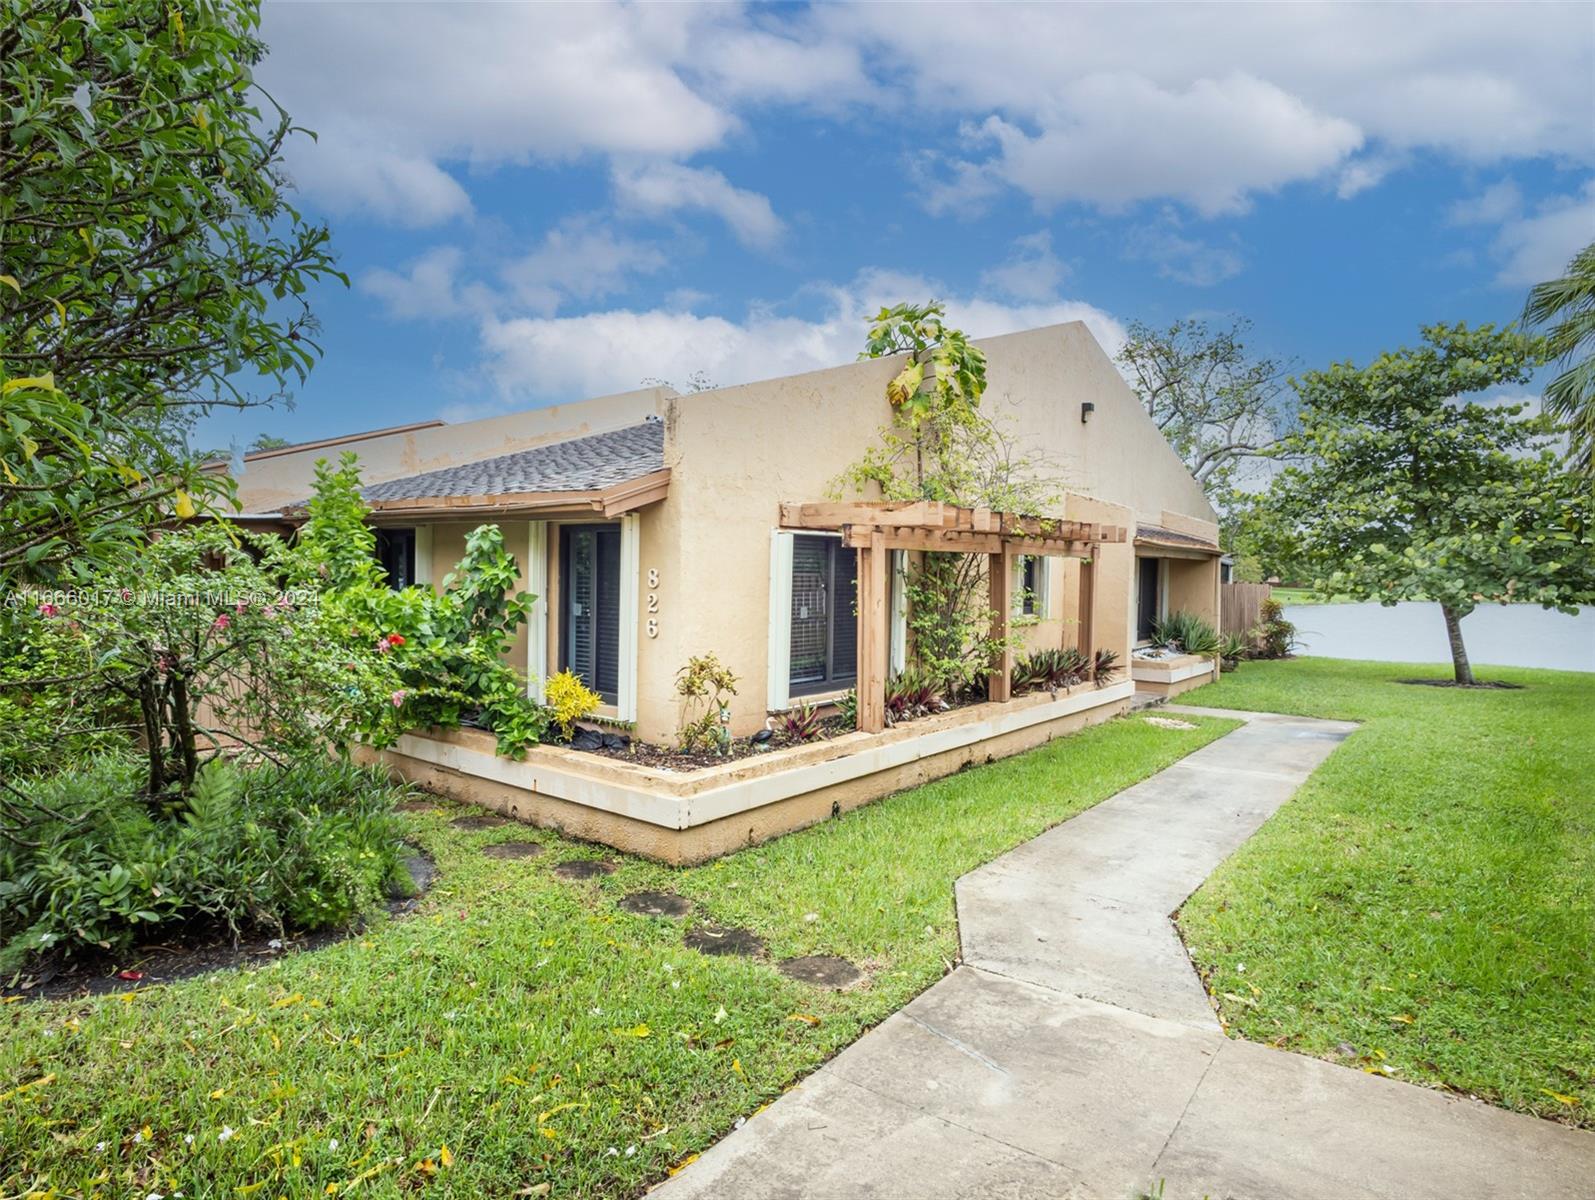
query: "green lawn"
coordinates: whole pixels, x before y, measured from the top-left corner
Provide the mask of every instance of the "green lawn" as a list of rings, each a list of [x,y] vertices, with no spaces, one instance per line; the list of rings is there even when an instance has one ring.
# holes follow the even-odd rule
[[[1397,678],[1446,676],[1442,667],[1306,659],[1252,664],[1182,699],[1194,704],[1354,719],[1365,723],[1282,809],[1185,905],[1179,924],[1230,1028],[1248,1038],[1385,1072],[1393,1077],[1475,1094],[1512,1108],[1595,1126],[1595,737],[1595,675],[1488,667],[1483,677],[1527,685],[1523,691],[1460,691],[1400,685]]]
[[[1337,595],[1325,597],[1309,588],[1274,586],[1271,590],[1271,598],[1284,605],[1316,605],[1330,603],[1351,603],[1350,597]]]
[[[939,978],[958,951],[952,888],[954,878],[1223,734],[1233,723],[1203,720],[1195,731],[1165,730],[1130,717],[904,794],[702,868],[676,870],[616,855],[621,869],[601,881],[569,883],[550,874],[555,862],[602,851],[518,826],[465,834],[447,825],[457,809],[414,818],[416,838],[434,854],[443,875],[415,917],[382,923],[366,936],[248,973],[230,972],[164,988],[79,1002],[17,1002],[0,1009],[0,1195],[229,1197],[286,1195],[633,1196]],[[768,940],[770,962],[706,957],[682,947],[683,923],[629,915],[613,903],[630,890],[663,888],[691,897],[697,919],[749,926]],[[777,974],[772,961],[812,953],[840,954],[867,969],[867,985],[841,995],[818,991]],[[486,859],[483,844],[532,837],[549,851],[527,862]]]

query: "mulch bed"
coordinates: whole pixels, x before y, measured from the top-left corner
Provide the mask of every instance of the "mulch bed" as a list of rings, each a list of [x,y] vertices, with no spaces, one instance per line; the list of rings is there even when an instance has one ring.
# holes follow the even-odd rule
[[[362,934],[367,926],[362,922],[350,927],[279,935],[262,931],[237,939],[212,927],[195,927],[188,931],[191,941],[141,946],[118,960],[105,955],[92,958],[54,959],[36,964],[30,972],[11,980],[0,981],[0,995],[49,1000],[128,992],[184,980],[219,970],[263,967],[286,955],[320,949]],[[404,860],[417,894],[388,901],[386,910],[395,917],[412,913],[439,873],[431,858],[418,852]]]
[[[1524,690],[1524,685],[1512,683],[1491,681],[1477,681],[1471,684],[1462,684],[1453,680],[1409,678],[1395,680],[1400,684],[1464,690]]]

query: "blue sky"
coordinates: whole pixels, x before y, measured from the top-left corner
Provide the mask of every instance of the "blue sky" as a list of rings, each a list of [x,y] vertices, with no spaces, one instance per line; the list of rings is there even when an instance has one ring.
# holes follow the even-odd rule
[[[1257,349],[1311,367],[1412,342],[1427,321],[1513,319],[1528,285],[1554,272],[1595,234],[1595,22],[1586,6],[867,6],[343,4],[267,2],[262,83],[319,140],[298,139],[286,164],[305,212],[328,222],[351,288],[325,286],[315,298],[326,354],[292,409],[214,414],[197,440],[242,445],[263,431],[296,441],[439,416],[458,420],[703,374],[721,385],[850,360],[862,339],[864,314],[879,303],[936,296],[976,336],[1078,317],[1113,351],[1127,322],[1249,316]]]

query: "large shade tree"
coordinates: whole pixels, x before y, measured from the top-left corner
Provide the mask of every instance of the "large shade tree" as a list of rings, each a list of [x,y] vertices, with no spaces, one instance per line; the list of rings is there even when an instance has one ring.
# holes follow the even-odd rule
[[[1423,345],[1382,355],[1364,368],[1343,362],[1300,379],[1300,427],[1282,446],[1298,460],[1279,474],[1255,511],[1258,538],[1275,561],[1290,563],[1323,592],[1391,604],[1404,600],[1438,601],[1445,623],[1457,684],[1475,683],[1460,624],[1482,602],[1527,602],[1568,611],[1595,598],[1595,510],[1587,483],[1567,473],[1546,444],[1553,425],[1547,418],[1525,416],[1525,405],[1493,402],[1490,390],[1526,382],[1545,357],[1542,344],[1511,329],[1437,325],[1423,329]]]
[[[1595,474],[1595,241],[1576,254],[1561,278],[1541,283],[1531,290],[1524,313],[1527,323],[1547,326],[1546,342],[1550,354],[1563,369],[1544,389],[1544,410],[1566,427],[1569,463],[1586,475]]]
[[[1243,498],[1239,485],[1257,483],[1248,477],[1248,467],[1261,467],[1289,425],[1294,405],[1287,378],[1288,365],[1272,358],[1255,354],[1246,344],[1252,324],[1243,318],[1218,328],[1201,319],[1183,319],[1162,330],[1137,321],[1129,327],[1127,341],[1117,357],[1120,368],[1141,399],[1144,409],[1222,513],[1230,513]]]
[[[291,122],[252,82],[261,55],[258,0],[0,0],[0,437],[0,582],[83,572],[125,553],[151,524],[170,516],[185,517],[227,501],[226,478],[202,472],[184,437],[194,414],[215,403],[247,404],[269,397],[304,375],[317,353],[306,296],[316,280],[334,274],[324,228],[306,222],[285,201],[278,163]]]

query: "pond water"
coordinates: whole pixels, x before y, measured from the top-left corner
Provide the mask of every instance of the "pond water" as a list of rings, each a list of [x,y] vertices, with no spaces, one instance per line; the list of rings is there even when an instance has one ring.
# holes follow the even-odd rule
[[[1372,603],[1285,606],[1284,616],[1297,626],[1301,655],[1402,662],[1450,664],[1450,656],[1443,619],[1438,604],[1406,602],[1387,607]],[[1582,607],[1576,616],[1522,604],[1481,606],[1462,621],[1461,628],[1470,660],[1476,666],[1485,664],[1595,672],[1595,607]]]

